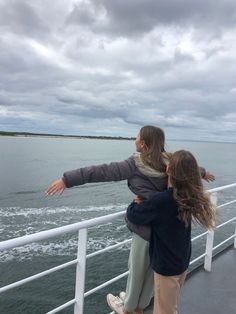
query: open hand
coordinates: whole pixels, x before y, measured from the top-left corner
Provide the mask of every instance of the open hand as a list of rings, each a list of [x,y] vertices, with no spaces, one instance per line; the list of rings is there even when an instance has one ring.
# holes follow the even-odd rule
[[[211,173],[208,171],[206,171],[205,176],[203,178],[205,181],[210,182],[214,181],[215,180],[215,176]]]
[[[52,196],[53,195],[57,194],[57,193],[61,195],[64,191],[66,187],[63,180],[61,179],[54,181],[48,188],[46,192],[46,195]]]

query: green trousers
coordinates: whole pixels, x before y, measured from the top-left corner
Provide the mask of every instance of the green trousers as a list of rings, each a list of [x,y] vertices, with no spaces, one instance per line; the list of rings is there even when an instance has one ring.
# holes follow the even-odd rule
[[[149,242],[145,241],[141,237],[134,233],[133,234],[130,253],[129,257],[128,266],[130,272],[128,276],[125,299],[124,304],[125,309],[132,313],[137,307],[139,307],[144,310],[149,304],[154,295],[154,272],[150,266],[149,249]]]

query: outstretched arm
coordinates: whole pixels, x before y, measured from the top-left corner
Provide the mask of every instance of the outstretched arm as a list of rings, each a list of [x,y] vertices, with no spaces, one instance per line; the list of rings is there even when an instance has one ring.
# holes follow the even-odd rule
[[[63,173],[63,178],[55,181],[49,186],[46,192],[47,195],[62,194],[65,188],[69,188],[75,186],[82,185],[87,183],[100,182],[121,181],[130,178],[133,174],[136,168],[133,157],[128,158],[128,159],[121,162],[113,162],[109,164],[104,164],[100,165],[81,168]]]

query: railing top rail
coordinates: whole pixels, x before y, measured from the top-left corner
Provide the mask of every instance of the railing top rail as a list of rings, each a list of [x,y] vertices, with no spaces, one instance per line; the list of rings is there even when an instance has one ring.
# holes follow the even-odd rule
[[[208,190],[209,193],[211,193],[227,189],[227,188],[236,187],[236,183],[234,183],[232,184],[223,186],[211,189]]]

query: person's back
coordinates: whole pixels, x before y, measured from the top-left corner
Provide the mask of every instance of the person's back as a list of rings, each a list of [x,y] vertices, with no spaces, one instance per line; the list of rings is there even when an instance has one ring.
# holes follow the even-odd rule
[[[128,180],[128,186],[131,191],[142,199],[147,200],[158,191],[160,192],[165,190],[167,187],[167,181],[168,179],[165,171],[161,172],[157,170],[152,168],[148,165],[143,162],[142,157],[140,153],[135,153],[132,157],[134,161],[136,168],[132,175]],[[166,153],[162,153],[164,159],[168,164],[168,158]]]
[[[150,240],[150,251],[149,251],[152,268],[158,273],[169,276],[178,275],[185,271],[189,263],[191,252],[191,224],[187,225],[177,217],[179,211],[178,206],[173,196],[173,189],[170,188],[163,192],[157,193],[143,206],[145,207],[139,206],[139,212],[136,208],[135,215],[132,211],[132,204],[127,211],[127,217],[134,223],[145,225],[145,224],[150,226],[152,230]]]

